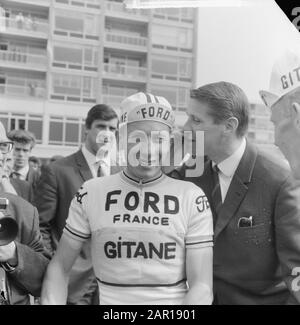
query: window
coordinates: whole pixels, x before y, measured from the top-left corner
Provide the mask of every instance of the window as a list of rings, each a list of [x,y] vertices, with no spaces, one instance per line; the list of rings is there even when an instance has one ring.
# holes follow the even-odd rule
[[[55,19],[55,26],[57,29],[66,30],[70,30],[68,31],[83,33],[84,29],[84,21],[82,18],[78,18],[68,17],[67,15],[65,16],[56,16]]]
[[[54,46],[54,61],[68,62],[82,64],[82,52],[80,49],[76,49],[68,47],[66,47]]]
[[[79,119],[74,118],[62,117],[57,117],[51,116],[50,121],[49,144],[55,145],[76,146],[80,146],[83,141],[84,137],[83,131],[84,129],[84,120],[79,118]]]
[[[5,88],[0,86],[0,91],[8,95],[26,97],[45,98],[45,76],[42,74],[31,74],[23,72],[6,72],[4,76],[3,75],[3,80],[5,84]],[[1,80],[0,83],[1,85]]]
[[[192,52],[193,42],[193,30],[188,28],[184,28],[167,26],[163,25],[155,24],[152,31],[152,39],[153,47],[167,50],[180,51],[188,52]]]
[[[151,92],[156,95],[165,97],[170,103],[172,106],[174,110],[186,111],[186,110],[188,103],[189,98],[189,94],[190,88],[176,87],[157,85],[152,85],[151,88]]]
[[[97,79],[90,77],[84,77],[71,75],[61,74],[53,74],[53,78],[51,94],[51,99],[82,102],[95,103],[96,101]]]
[[[151,73],[152,78],[169,80],[173,80],[187,82],[192,82],[192,58],[179,58],[160,55],[153,55],[152,64],[152,75]]]
[[[8,133],[10,130],[19,129],[23,129],[32,132],[35,136],[38,144],[42,142],[43,121],[43,117],[40,115],[25,114],[7,113],[1,113],[0,115],[0,119]]]
[[[74,38],[84,38],[94,40],[98,40],[99,38],[98,34],[99,28],[99,20],[98,15],[81,13],[68,10],[69,11],[61,10],[55,10],[55,24],[54,33],[55,35],[66,36]]]

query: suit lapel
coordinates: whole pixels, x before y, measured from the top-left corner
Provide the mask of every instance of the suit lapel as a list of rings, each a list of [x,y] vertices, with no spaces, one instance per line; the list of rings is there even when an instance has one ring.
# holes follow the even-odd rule
[[[26,181],[29,181],[27,182],[32,183],[32,174],[30,166],[26,177]]]
[[[244,154],[236,171],[234,175],[227,193],[226,198],[223,204],[218,217],[215,229],[215,239],[227,225],[238,209],[246,195],[248,190],[248,184],[250,183],[257,156],[257,149],[253,146],[247,142],[246,148]]]
[[[84,182],[92,178],[93,177],[89,167],[83,155],[81,150],[79,150],[75,155],[75,159],[78,169],[78,171],[82,178]]]

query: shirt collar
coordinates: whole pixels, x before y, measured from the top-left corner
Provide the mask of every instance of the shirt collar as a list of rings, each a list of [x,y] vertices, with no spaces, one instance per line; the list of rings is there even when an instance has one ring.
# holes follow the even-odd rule
[[[25,166],[17,171],[16,171],[22,178],[26,179],[26,177],[29,171],[29,165],[27,165]]]
[[[92,166],[96,164],[100,161],[106,165],[109,166],[110,164],[110,154],[106,155],[106,157],[99,159],[87,149],[85,145],[83,145],[82,148],[82,152],[89,165]]]
[[[230,156],[224,160],[220,163],[218,165],[219,170],[226,176],[228,177],[232,177],[234,174],[240,162],[245,151],[246,145],[246,141],[244,137],[242,141],[242,142],[237,150]]]

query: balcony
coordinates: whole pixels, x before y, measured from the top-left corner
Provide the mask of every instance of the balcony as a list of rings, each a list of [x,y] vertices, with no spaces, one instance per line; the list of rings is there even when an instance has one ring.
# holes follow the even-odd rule
[[[147,74],[147,69],[142,67],[126,66],[127,65],[115,64],[110,64],[106,63],[105,65],[104,63],[104,73],[103,71],[104,78],[120,79],[124,79],[124,81],[141,82],[146,82]]]
[[[149,10],[140,10],[136,9],[130,10],[126,9],[125,5],[122,3],[114,1],[106,1],[106,15],[107,15],[118,18],[122,18],[132,20],[136,20],[140,21],[145,22],[146,17],[149,17]]]
[[[33,82],[26,86],[20,86],[9,84],[0,84],[0,94],[2,95],[6,95],[16,97],[25,97],[34,99],[44,99],[46,96],[46,89],[43,87],[38,86]]]
[[[143,52],[147,52],[147,46],[148,40],[146,37],[138,36],[131,35],[130,33],[126,33],[121,31],[114,31],[106,30],[105,37],[106,42],[106,46],[119,49],[121,48],[125,50],[139,51]]]
[[[49,24],[45,22],[35,20],[17,19],[16,17],[12,18],[0,17],[0,33],[6,33],[14,35],[21,37],[26,37],[35,38],[48,39]]]
[[[155,8],[153,12],[153,17],[155,18],[162,19],[166,21],[175,22],[173,23],[178,23],[178,22],[191,24],[193,23],[194,15],[194,10],[191,8]]]
[[[50,7],[50,2],[51,0],[19,0],[6,0],[6,2],[14,3],[20,5],[18,4],[33,5],[39,7]]]
[[[75,8],[83,9],[98,10],[101,8],[100,3],[102,0],[98,1],[100,0],[55,0],[55,3],[65,5],[69,7],[72,6]]]
[[[19,69],[39,71],[46,71],[47,69],[47,58],[46,54],[44,55],[35,55],[31,54],[23,53],[19,51],[10,51],[0,50],[0,63],[1,67],[11,68],[15,69]]]

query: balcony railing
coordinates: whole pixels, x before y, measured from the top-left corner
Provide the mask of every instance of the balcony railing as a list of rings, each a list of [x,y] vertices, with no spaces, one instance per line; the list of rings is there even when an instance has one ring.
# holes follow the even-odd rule
[[[98,9],[98,10],[101,8],[100,3],[103,1],[95,0],[55,0],[55,2],[59,4],[63,4],[69,6],[73,6],[78,8],[82,8],[93,9],[93,10]]]
[[[42,34],[48,34],[49,27],[48,23],[35,20],[27,20],[25,16],[23,21],[23,19],[17,19],[17,17],[12,18],[0,17],[0,32],[13,32],[18,33],[22,32],[22,36],[25,33],[42,36],[41,35]],[[44,38],[46,36],[44,35],[43,35]]]
[[[37,0],[39,1],[35,0],[9,0],[9,2],[14,2],[20,4],[20,3],[25,4],[36,5],[40,7],[42,6],[45,7],[49,7],[50,5],[50,1],[52,0]]]
[[[8,51],[0,50],[0,62],[13,63],[14,66],[21,67],[27,67],[31,69],[39,68],[43,68],[46,69],[47,65],[47,59],[46,55],[35,55],[31,54],[23,53],[19,51]]]
[[[194,13],[192,9],[190,10],[182,10],[178,8],[167,8],[169,9],[161,8],[155,8],[153,12],[153,17],[158,18],[176,22],[177,21],[188,23],[193,23],[193,17]]]
[[[120,77],[124,77],[133,80],[140,79],[145,80],[147,75],[147,68],[129,66],[118,64],[104,64],[104,75],[107,76]]]
[[[149,15],[149,10],[144,10],[134,9],[130,10],[126,9],[125,5],[122,3],[117,2],[113,1],[106,1],[106,9],[111,12],[114,12],[126,14],[132,16],[136,16],[136,17],[140,16],[141,17],[139,18],[144,17]]]
[[[8,84],[0,84],[0,94],[1,94],[24,97],[37,98],[45,98],[46,96],[46,89],[42,87],[38,86],[36,86],[34,82],[28,86],[20,86]]]
[[[119,44],[136,47],[142,48],[146,49],[147,45],[147,38],[139,36],[132,36],[127,33],[122,32],[120,31],[116,31],[112,32],[107,30],[106,33],[106,41],[112,43]]]

